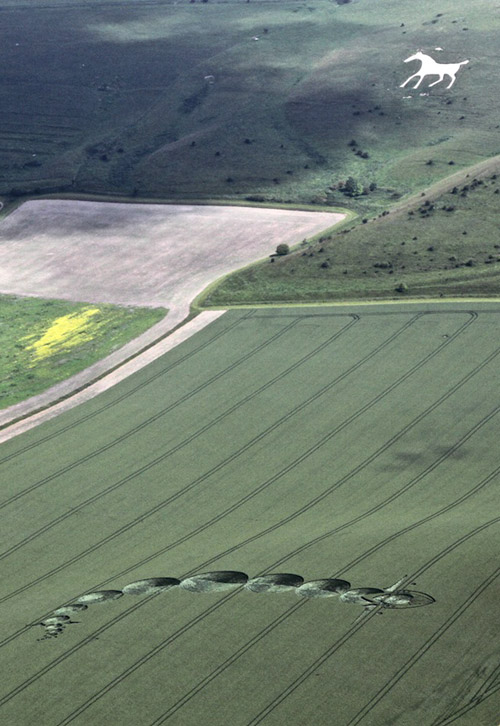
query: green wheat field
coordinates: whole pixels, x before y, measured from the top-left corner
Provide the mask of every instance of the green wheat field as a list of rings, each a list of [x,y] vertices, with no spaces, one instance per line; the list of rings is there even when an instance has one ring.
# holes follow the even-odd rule
[[[2,446],[3,568],[2,707],[6,724],[31,723],[42,713],[45,724],[139,723],[302,724],[340,723],[494,724],[499,684],[495,647],[498,526],[497,389],[499,312],[493,306],[460,304],[299,308],[231,311],[165,356],[101,396]],[[176,577],[216,570],[238,570],[252,577],[265,573],[294,573],[308,580],[336,576],[356,586],[385,587],[405,575],[436,602],[427,607],[371,613],[357,622],[361,609],[332,598],[305,600],[292,592],[257,595],[240,588],[230,593],[191,593],[178,588],[155,596],[130,596],[90,606],[56,639],[38,641],[44,629],[29,626],[87,591],[120,590],[128,583],[150,577]]]

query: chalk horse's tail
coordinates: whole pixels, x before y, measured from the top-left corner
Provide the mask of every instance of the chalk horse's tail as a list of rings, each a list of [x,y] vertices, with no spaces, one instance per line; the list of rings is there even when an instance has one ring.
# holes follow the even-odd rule
[[[459,63],[460,66],[463,65],[467,64],[471,61],[467,60],[466,60],[464,61]]]

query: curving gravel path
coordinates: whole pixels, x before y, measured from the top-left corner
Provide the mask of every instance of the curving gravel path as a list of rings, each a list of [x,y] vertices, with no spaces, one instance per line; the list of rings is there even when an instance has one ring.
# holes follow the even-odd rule
[[[191,301],[210,284],[222,276],[272,253],[280,242],[295,244],[343,220],[344,214],[241,207],[131,204],[58,200],[38,200],[25,203],[4,220],[0,227],[0,292],[90,302],[108,302],[126,305],[163,306],[169,309],[168,315],[145,333],[104,359],[46,391],[0,412],[0,443],[93,397],[149,363],[211,322],[225,311],[204,312],[160,342],[154,342],[181,324],[187,318]]]

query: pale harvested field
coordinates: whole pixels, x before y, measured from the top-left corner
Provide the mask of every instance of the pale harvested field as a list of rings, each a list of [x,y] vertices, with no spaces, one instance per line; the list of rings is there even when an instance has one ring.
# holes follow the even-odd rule
[[[155,345],[149,351],[92,385],[88,384],[156,340],[183,321],[188,314],[190,303],[204,288],[224,274],[272,253],[280,242],[294,244],[335,224],[344,218],[344,214],[238,207],[123,204],[53,200],[26,202],[0,224],[0,292],[90,302],[109,302],[127,305],[162,306],[170,309],[167,317],[142,335],[101,361],[27,401],[13,406],[0,413],[0,425],[5,425],[40,409],[83,386],[88,386],[84,391],[2,433],[0,439],[4,440],[100,393],[171,348],[170,340]],[[202,313],[197,322],[191,323],[187,332],[197,330],[217,314]]]
[[[189,304],[207,285],[226,273],[273,253],[278,243],[294,244],[335,224],[343,218],[343,214],[239,207],[172,205],[148,205],[56,200],[40,200],[26,202],[0,224],[0,292],[90,302],[105,302],[128,305],[169,307],[172,316],[181,309],[187,315]]]
[[[496,726],[500,700],[498,653],[499,416],[498,396],[500,311],[494,303],[450,303],[232,310],[116,387],[49,422],[2,445],[0,450],[2,590],[0,596],[0,714],[7,725],[235,726]],[[258,594],[244,590],[198,593],[175,587],[156,596],[132,594],[87,607],[57,639],[38,641],[43,628],[26,626],[80,595],[97,590],[121,590],[134,581],[152,577],[186,577],[211,570],[237,570],[252,576],[281,571],[312,579],[337,576],[357,587],[383,587],[408,574],[413,589],[436,598],[430,606],[373,613],[356,623],[361,606],[343,603],[336,597],[307,600],[292,590],[278,594]]]

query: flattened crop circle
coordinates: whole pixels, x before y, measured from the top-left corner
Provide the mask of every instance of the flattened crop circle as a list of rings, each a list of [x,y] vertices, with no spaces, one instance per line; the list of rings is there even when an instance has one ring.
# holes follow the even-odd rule
[[[191,592],[198,592],[221,591],[244,585],[248,581],[248,576],[244,573],[236,571],[216,571],[214,572],[204,573],[187,578],[180,582],[180,587]]]
[[[175,578],[166,578],[159,577],[140,580],[127,584],[123,589],[123,593],[129,595],[147,595],[157,593],[168,590],[180,584],[179,580]]]
[[[89,593],[80,596],[73,602],[76,604],[90,604],[99,603],[111,600],[117,599],[123,595],[123,592],[120,590],[103,590]]]
[[[351,585],[348,581],[332,578],[324,579],[309,581],[298,587],[296,590],[297,595],[312,598],[337,596],[349,590]]]
[[[88,606],[83,603],[74,603],[68,605],[62,606],[53,611],[53,615],[56,616],[61,615],[70,616],[73,614],[86,610]]]
[[[256,577],[249,580],[245,587],[249,590],[256,593],[276,593],[289,591],[303,585],[304,579],[299,575],[288,573],[275,573]]]

